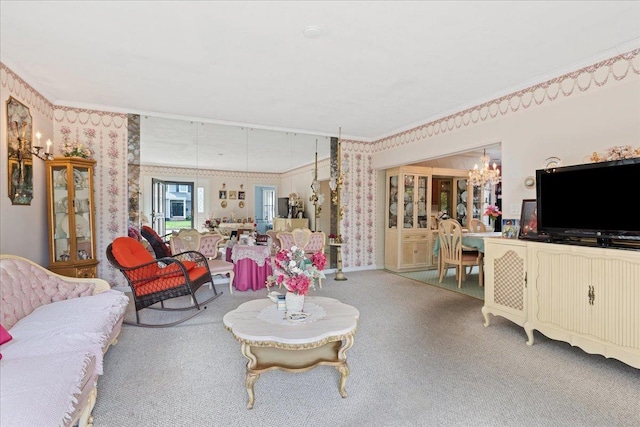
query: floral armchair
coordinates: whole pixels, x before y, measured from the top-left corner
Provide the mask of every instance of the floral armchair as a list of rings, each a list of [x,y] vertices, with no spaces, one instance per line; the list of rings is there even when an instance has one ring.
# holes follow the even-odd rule
[[[178,253],[186,251],[195,251],[202,254],[206,257],[212,276],[218,276],[229,277],[229,285],[230,293],[233,293],[234,269],[234,264],[220,258],[219,248],[224,242],[224,238],[220,233],[214,232],[200,232],[194,229],[182,229],[170,236],[170,248],[173,253]]]

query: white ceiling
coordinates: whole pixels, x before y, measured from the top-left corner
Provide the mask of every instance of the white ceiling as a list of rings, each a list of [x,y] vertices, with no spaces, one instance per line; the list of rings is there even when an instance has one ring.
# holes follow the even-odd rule
[[[103,1],[1,1],[0,6],[0,60],[56,105],[140,114],[154,117],[181,118],[203,123],[221,123],[315,135],[336,136],[341,126],[343,138],[371,141],[441,117],[624,52],[640,47],[640,1],[410,1],[245,2],[241,1]],[[320,37],[306,38],[302,31],[311,24],[320,27]]]

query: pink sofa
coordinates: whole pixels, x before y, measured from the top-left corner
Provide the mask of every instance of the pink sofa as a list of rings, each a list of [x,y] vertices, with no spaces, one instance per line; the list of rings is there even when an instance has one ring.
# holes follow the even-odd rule
[[[129,298],[124,293],[111,289],[106,280],[73,278],[58,275],[24,258],[5,254],[0,256],[0,323],[12,336],[11,340],[0,346],[0,426],[39,425],[90,426],[92,422],[91,412],[95,404],[97,379],[103,372],[103,356],[111,344],[116,344]]]

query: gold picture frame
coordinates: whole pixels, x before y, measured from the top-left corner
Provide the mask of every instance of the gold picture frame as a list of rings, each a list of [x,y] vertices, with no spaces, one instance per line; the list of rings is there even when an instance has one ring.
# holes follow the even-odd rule
[[[7,133],[6,138],[8,146],[7,149],[8,196],[14,205],[30,205],[33,197],[32,137],[32,117],[29,111],[29,108],[15,98],[11,96],[6,102],[7,112]]]
[[[237,191],[229,191],[228,195],[230,200],[234,200],[237,199]]]

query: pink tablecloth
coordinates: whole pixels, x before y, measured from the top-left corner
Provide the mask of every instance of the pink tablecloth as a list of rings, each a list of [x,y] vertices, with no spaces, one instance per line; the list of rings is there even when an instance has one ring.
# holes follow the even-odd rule
[[[251,289],[255,291],[266,287],[266,281],[268,276],[272,274],[270,255],[270,250],[268,246],[252,246],[235,244],[231,249],[227,248],[227,256],[234,264],[234,271],[235,275],[234,282],[234,287],[239,291],[245,291]]]

